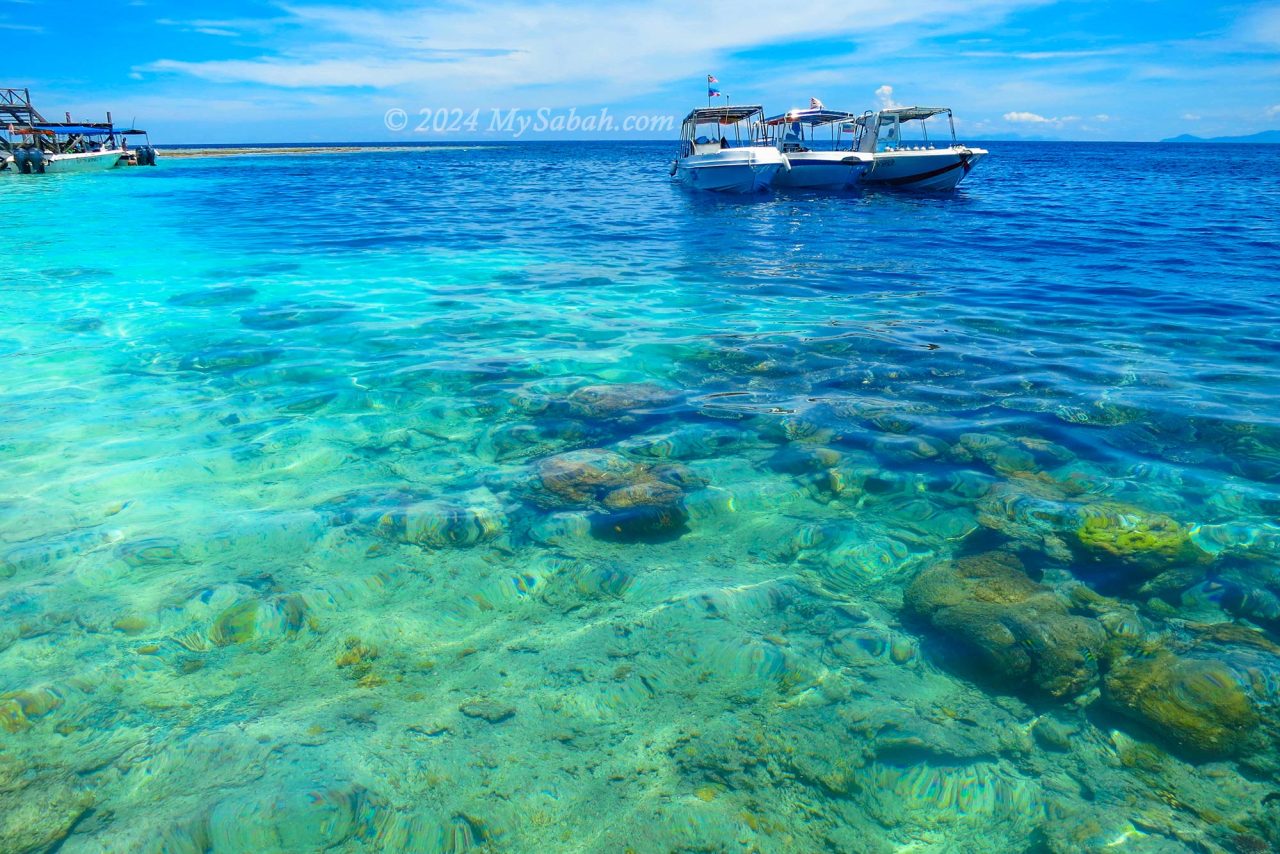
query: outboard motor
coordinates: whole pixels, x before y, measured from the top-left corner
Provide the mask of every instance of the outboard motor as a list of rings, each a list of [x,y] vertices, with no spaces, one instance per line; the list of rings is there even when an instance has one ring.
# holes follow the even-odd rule
[[[45,156],[43,151],[38,148],[32,148],[29,153],[29,162],[32,170],[38,174],[45,174]]]
[[[31,169],[29,154],[29,149],[23,147],[19,147],[14,151],[15,167],[22,174],[31,174]]]
[[[135,150],[136,164],[139,166],[156,166],[157,151],[150,145],[139,146]]]

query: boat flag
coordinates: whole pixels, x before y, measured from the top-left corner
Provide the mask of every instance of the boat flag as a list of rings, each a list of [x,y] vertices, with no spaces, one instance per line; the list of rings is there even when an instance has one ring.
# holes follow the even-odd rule
[[[811,97],[810,102],[810,110],[821,110],[825,109],[824,104],[820,100],[815,97]]]
[[[708,92],[708,98],[716,97],[720,97],[721,93],[718,86],[718,79],[712,75],[708,74],[707,76]]]

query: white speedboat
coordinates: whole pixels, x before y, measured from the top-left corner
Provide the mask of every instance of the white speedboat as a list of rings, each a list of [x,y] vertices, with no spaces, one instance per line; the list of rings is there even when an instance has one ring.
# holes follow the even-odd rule
[[[788,167],[785,158],[775,145],[754,144],[751,123],[764,113],[760,106],[727,106],[695,109],[683,120],[679,153],[672,165],[672,175],[687,186],[698,189],[723,192],[750,193],[769,189],[778,173]],[[744,122],[748,132],[742,134]]]
[[[95,148],[87,151],[74,151],[53,153],[34,146],[17,147],[12,155],[6,159],[6,168],[22,174],[60,174],[102,171],[116,168],[128,154],[124,149],[116,146]]]
[[[785,114],[765,119],[762,124],[765,141],[775,145],[785,156],[790,169],[780,171],[775,179],[775,187],[842,190],[855,188],[873,165],[875,155],[852,150],[852,144],[844,146],[840,138],[846,127],[851,130],[857,117],[855,114],[818,107],[805,110],[793,110]],[[830,129],[830,139],[820,142],[816,139],[824,128]]]
[[[874,155],[874,165],[864,179],[864,184],[871,187],[934,191],[954,189],[980,159],[988,154],[986,150],[963,145],[956,140],[952,110],[940,107],[904,107],[865,113],[856,119],[857,136],[854,145],[858,151]],[[939,145],[929,139],[927,121],[937,115],[947,115],[951,142]],[[922,137],[917,141],[905,141],[903,132],[910,133],[917,130]]]

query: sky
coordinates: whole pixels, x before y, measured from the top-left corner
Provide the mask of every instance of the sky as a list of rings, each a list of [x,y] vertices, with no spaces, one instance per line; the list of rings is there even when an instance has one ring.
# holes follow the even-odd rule
[[[887,105],[951,106],[962,140],[1027,137],[1091,140],[1153,140],[1184,133],[1209,136],[1246,134],[1280,127],[1280,2],[1195,0],[810,0],[805,5],[746,3],[741,0],[547,0],[541,3],[506,0],[371,0],[358,5],[308,0],[195,2],[189,0],[122,0],[104,3],[60,0],[0,0],[0,86],[29,87],[45,118],[97,119],[111,109],[118,124],[134,119],[160,143],[373,141],[440,142],[511,138],[520,125],[495,125],[493,118],[518,109],[528,126],[520,138],[674,138],[679,131],[643,127],[650,117],[683,115],[706,100],[706,75],[713,74],[731,103],[757,103],[776,113],[821,99],[827,107],[858,112]],[[569,113],[597,117],[595,128],[570,130]],[[605,131],[601,109],[614,121]]]

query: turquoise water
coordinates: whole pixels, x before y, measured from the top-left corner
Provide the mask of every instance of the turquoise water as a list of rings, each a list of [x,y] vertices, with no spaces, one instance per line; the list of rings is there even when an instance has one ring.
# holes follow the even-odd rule
[[[954,195],[697,196],[668,183],[668,144],[513,145],[350,155],[192,160],[99,176],[0,180],[6,249],[0,336],[0,851],[851,851],[1265,851],[1280,841],[1280,398],[1279,147],[991,143],[992,154]]]

